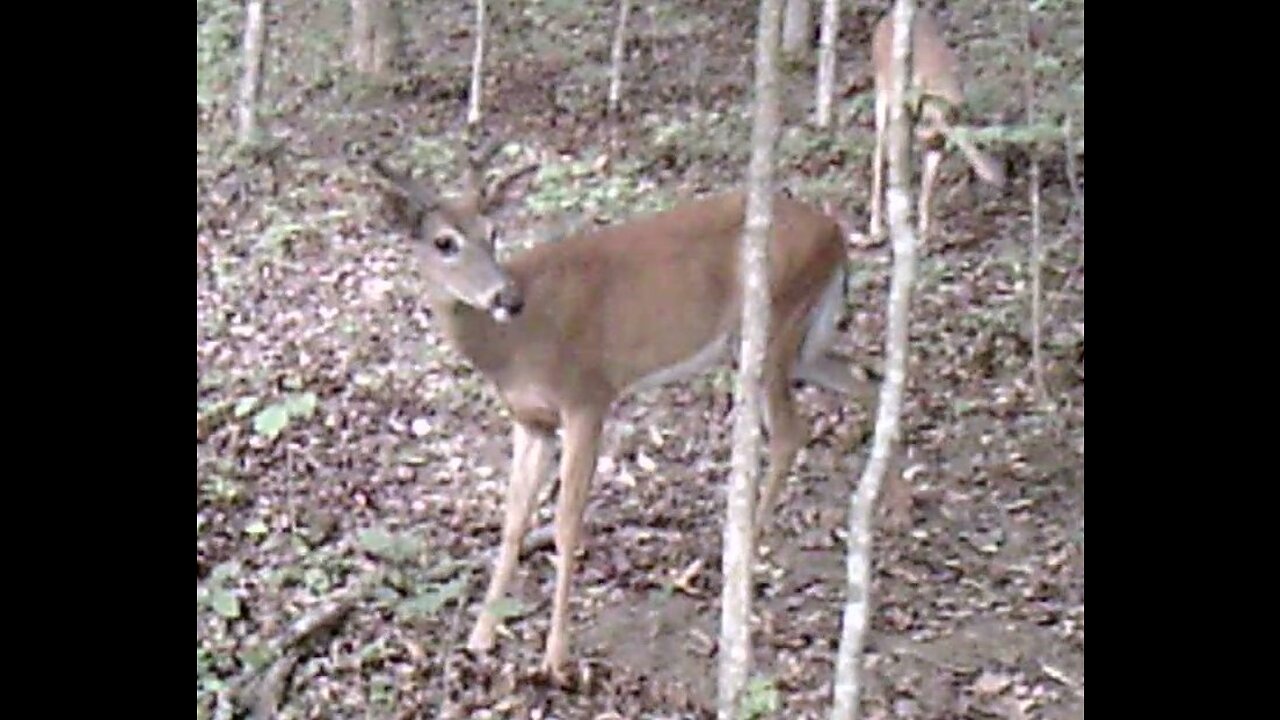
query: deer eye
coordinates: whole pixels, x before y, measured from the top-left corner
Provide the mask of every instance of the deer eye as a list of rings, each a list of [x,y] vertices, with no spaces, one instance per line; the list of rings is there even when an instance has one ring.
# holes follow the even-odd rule
[[[444,255],[448,256],[458,253],[459,247],[456,238],[450,234],[442,234],[435,237],[433,243],[437,250]]]

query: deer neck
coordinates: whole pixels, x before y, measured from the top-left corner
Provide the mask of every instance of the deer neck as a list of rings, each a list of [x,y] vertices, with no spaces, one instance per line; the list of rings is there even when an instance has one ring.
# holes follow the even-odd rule
[[[510,364],[518,360],[506,347],[512,330],[510,323],[499,323],[489,313],[466,304],[452,297],[432,299],[432,309],[445,339],[479,371],[498,380],[504,377]]]

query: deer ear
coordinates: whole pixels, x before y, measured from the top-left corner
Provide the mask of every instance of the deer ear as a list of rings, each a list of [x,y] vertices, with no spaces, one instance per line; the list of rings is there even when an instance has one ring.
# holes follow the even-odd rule
[[[487,187],[483,197],[483,206],[486,211],[507,203],[524,194],[527,190],[536,172],[540,167],[538,163],[531,163],[496,179]]]
[[[416,229],[423,215],[434,204],[434,196],[424,185],[405,174],[396,171],[389,166],[382,157],[371,162],[371,167],[382,182],[382,209],[385,219],[393,225],[405,229]]]
[[[388,188],[383,190],[381,208],[383,217],[390,225],[403,230],[414,230],[418,226],[423,215],[422,209],[412,198],[397,190]]]

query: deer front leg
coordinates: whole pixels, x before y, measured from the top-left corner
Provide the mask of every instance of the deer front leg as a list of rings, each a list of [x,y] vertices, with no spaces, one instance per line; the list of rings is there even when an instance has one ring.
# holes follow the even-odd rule
[[[569,680],[564,671],[569,649],[568,606],[573,574],[576,566],[575,552],[578,546],[585,503],[595,470],[603,415],[595,410],[579,410],[564,416],[564,442],[560,474],[560,485],[555,521],[555,535],[558,557],[551,623],[542,669],[562,686]]]
[[[468,648],[481,653],[492,647],[495,627],[498,619],[491,610],[492,604],[504,595],[517,567],[521,543],[534,507],[537,492],[551,471],[553,434],[516,422],[513,427],[512,438],[513,448],[511,473],[505,499],[505,514],[501,544],[481,610],[468,640]]]

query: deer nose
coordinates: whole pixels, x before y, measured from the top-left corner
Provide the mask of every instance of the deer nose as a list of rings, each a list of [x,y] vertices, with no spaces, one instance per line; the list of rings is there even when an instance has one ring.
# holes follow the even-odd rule
[[[492,303],[492,309],[495,314],[507,317],[512,317],[519,314],[523,308],[524,302],[522,294],[517,287],[511,284],[507,284],[495,294]]]

